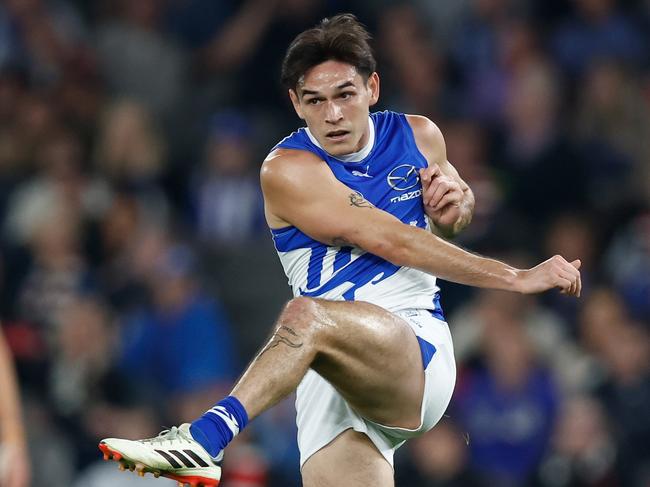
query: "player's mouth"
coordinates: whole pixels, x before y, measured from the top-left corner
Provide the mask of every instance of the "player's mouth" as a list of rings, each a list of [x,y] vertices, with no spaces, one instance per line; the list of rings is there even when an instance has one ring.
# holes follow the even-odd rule
[[[334,130],[336,131],[331,131],[326,134],[327,139],[333,142],[339,142],[344,140],[350,133],[349,131],[343,130]]]

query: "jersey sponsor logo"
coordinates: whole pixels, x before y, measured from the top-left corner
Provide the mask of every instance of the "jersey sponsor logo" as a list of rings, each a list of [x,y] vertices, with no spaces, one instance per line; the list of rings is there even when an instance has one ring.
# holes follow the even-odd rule
[[[394,168],[387,176],[387,182],[392,189],[399,191],[405,191],[414,187],[420,183],[420,178],[416,167],[410,164],[403,164]]]
[[[419,197],[422,195],[422,191],[423,190],[419,189],[417,190],[408,192],[392,198],[390,200],[391,203],[395,203],[409,200],[415,198]]]

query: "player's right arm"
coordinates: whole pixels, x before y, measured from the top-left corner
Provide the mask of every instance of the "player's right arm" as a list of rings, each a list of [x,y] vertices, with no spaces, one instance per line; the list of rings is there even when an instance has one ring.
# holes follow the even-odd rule
[[[578,260],[571,263],[557,255],[531,269],[518,269],[496,260],[472,254],[422,229],[405,224],[389,213],[374,207],[360,194],[338,181],[325,163],[314,154],[304,151],[279,149],[273,152],[266,159],[261,170],[261,180],[268,223],[273,228],[293,225],[311,237],[328,245],[341,246],[354,246],[376,255],[396,265],[416,268],[446,280],[472,286],[530,293],[540,292],[556,287],[571,295],[579,295],[581,286]]]

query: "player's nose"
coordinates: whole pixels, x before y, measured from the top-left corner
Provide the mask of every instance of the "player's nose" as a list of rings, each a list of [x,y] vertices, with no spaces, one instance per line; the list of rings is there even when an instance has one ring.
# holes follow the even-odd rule
[[[326,110],[325,114],[327,123],[335,124],[342,120],[343,116],[341,108],[336,102],[328,101],[326,105]]]

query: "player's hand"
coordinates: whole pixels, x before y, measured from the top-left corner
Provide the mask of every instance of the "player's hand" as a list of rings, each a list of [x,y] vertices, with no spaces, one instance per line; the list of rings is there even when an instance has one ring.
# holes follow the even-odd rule
[[[430,217],[434,224],[445,227],[452,226],[457,222],[461,215],[461,206],[464,196],[461,186],[458,181],[442,173],[440,169],[436,164],[423,169],[419,171],[422,187],[422,194],[423,202],[426,214]]]
[[[554,288],[560,288],[562,293],[572,296],[579,297],[581,292],[581,278],[579,270],[581,265],[581,260],[575,260],[570,263],[561,256],[556,255],[551,258],[530,269],[519,271],[516,284],[516,290],[525,294],[530,294],[542,292]]]
[[[0,471],[0,487],[29,487],[30,483],[30,465],[26,448],[12,445],[2,445],[4,456]]]

